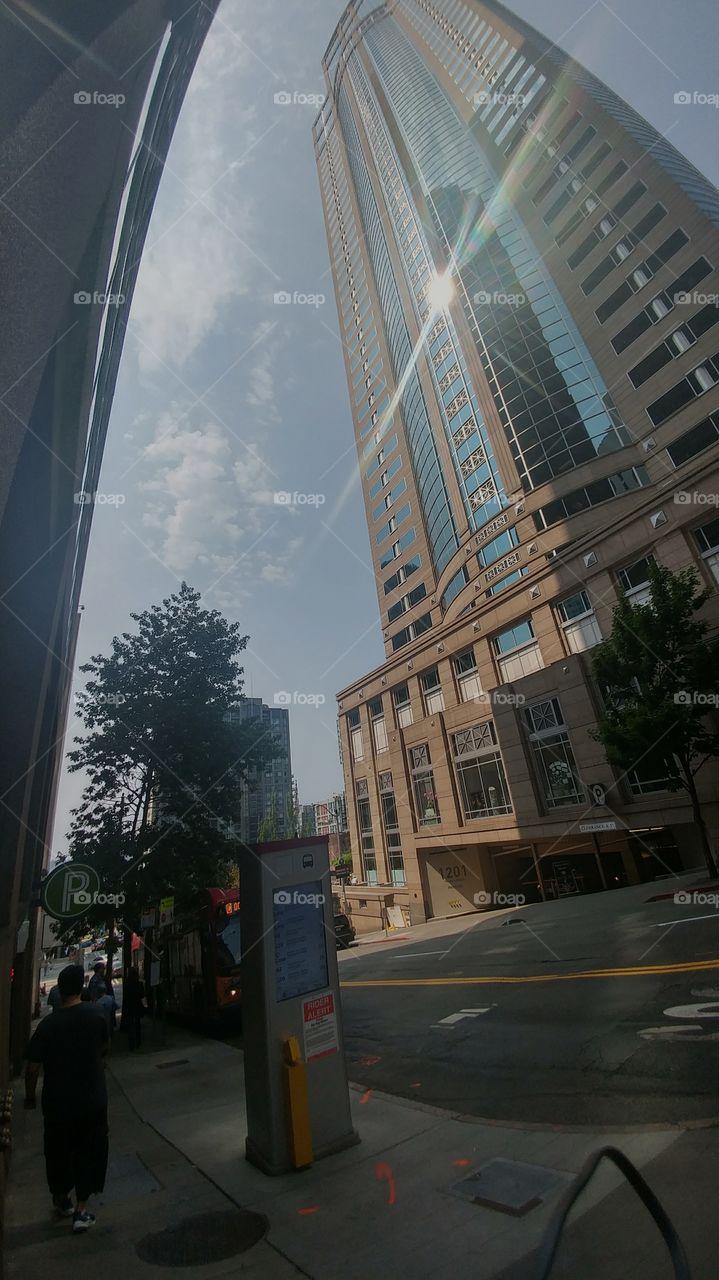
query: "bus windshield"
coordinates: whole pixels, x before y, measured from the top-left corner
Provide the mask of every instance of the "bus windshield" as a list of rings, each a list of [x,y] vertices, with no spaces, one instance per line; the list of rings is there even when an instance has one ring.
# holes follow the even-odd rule
[[[216,932],[217,967],[219,975],[229,975],[238,970],[240,963],[240,922],[239,913],[229,918],[218,917]]]

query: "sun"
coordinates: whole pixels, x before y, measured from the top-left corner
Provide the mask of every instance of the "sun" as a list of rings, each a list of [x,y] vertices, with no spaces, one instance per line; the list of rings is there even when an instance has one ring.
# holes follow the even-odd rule
[[[442,311],[448,306],[454,295],[455,291],[454,283],[449,273],[434,275],[429,287],[428,296],[431,305],[434,312]]]

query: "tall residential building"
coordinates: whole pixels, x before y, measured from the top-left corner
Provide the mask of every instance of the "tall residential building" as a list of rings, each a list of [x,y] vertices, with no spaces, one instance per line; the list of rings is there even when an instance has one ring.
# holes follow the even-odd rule
[[[692,564],[713,588],[719,578],[719,520],[712,504],[719,476],[719,195],[709,182],[640,116],[587,70],[498,3],[404,0],[380,5],[361,1],[345,9],[324,57],[327,97],[313,130],[386,655],[383,664],[339,693],[339,716],[352,845],[364,900],[392,889],[413,920],[468,911],[499,891],[554,896],[635,882],[702,862],[685,793],[668,791],[670,743],[662,743],[625,776],[611,768],[591,734],[600,695],[591,675],[591,649],[610,629],[612,608],[622,594],[641,601],[651,557],[673,568]],[[717,770],[701,774],[710,825],[717,829]],[[706,608],[719,621],[716,596]]]
[[[295,836],[291,815],[294,798],[290,743],[289,712],[286,707],[268,706],[259,698],[245,698],[227,717],[230,722],[241,723],[257,721],[276,742],[282,753],[262,770],[253,770],[241,788],[239,821],[236,832],[244,843],[253,844],[263,837],[263,823],[271,823],[274,828],[271,839],[289,839]]]

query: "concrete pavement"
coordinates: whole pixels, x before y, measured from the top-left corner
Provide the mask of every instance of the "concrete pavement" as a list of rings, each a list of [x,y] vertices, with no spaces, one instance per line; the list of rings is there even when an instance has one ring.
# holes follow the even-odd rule
[[[685,1243],[693,1264],[693,1280],[715,1280],[719,1230],[710,1208],[719,1169],[719,1135],[715,1129],[658,1129],[610,1134],[489,1124],[376,1092],[352,1089],[353,1118],[362,1143],[299,1173],[269,1179],[244,1161],[245,1108],[241,1052],[231,1046],[171,1029],[163,1047],[147,1045],[138,1054],[116,1053],[111,1064],[111,1132],[115,1168],[98,1211],[98,1223],[88,1238],[71,1238],[66,1224],[49,1225],[42,1174],[39,1114],[16,1111],[17,1128],[7,1240],[10,1280],[34,1280],[47,1268],[55,1280],[72,1280],[102,1270],[103,1280],[168,1273],[138,1258],[136,1245],[150,1234],[203,1213],[219,1213],[241,1206],[267,1218],[268,1232],[249,1252],[183,1269],[187,1276],[254,1275],[273,1280],[300,1274],[322,1280],[365,1280],[370,1275],[448,1278],[471,1265],[474,1274],[499,1280],[532,1280],[531,1256],[562,1187],[520,1219],[459,1199],[449,1188],[492,1158],[518,1160],[571,1176],[598,1145],[618,1144],[656,1186]],[[556,1275],[608,1280],[630,1273],[634,1280],[659,1280],[670,1275],[657,1231],[619,1175],[607,1166],[592,1184],[575,1215]]]

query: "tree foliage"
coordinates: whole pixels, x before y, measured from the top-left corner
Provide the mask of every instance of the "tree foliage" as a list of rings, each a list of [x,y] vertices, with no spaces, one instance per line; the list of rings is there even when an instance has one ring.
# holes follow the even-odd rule
[[[612,633],[593,653],[594,672],[606,702],[594,737],[603,744],[609,761],[626,772],[650,763],[667,774],[667,789],[685,789],[690,797],[708,869],[714,876],[716,869],[697,793],[696,776],[710,758],[719,756],[719,736],[716,726],[719,656],[719,637],[711,634],[709,625],[699,614],[712,591],[701,587],[693,567],[674,573],[666,567],[649,562],[650,599],[646,604],[634,604],[623,598],[614,611]]]
[[[231,831],[239,815],[240,785],[252,770],[265,767],[280,752],[272,736],[255,722],[239,723],[227,715],[242,701],[243,669],[238,660],[247,643],[237,623],[230,623],[216,610],[203,609],[200,594],[183,582],[179,591],[143,613],[130,615],[138,628],[113,639],[109,656],[96,655],[80,669],[89,677],[78,708],[85,730],[70,754],[70,770],[84,770],[89,778],[79,807],[74,811],[69,856],[94,865],[108,891],[126,894],[120,913],[128,925],[136,926],[142,906],[155,904],[160,896],[174,895],[182,906],[203,886],[226,883],[235,851]]]

